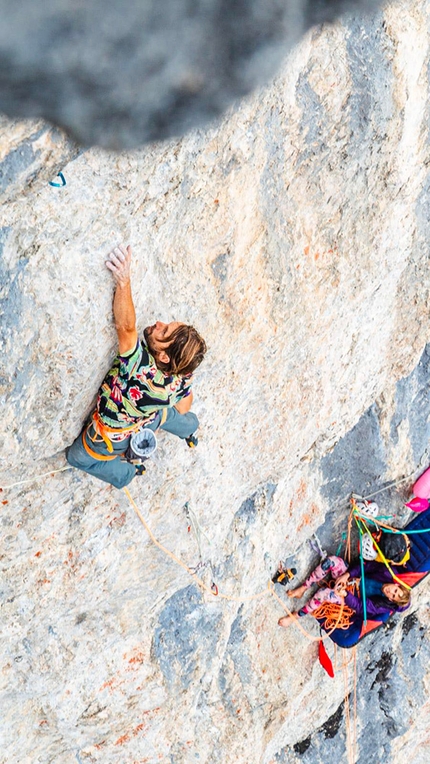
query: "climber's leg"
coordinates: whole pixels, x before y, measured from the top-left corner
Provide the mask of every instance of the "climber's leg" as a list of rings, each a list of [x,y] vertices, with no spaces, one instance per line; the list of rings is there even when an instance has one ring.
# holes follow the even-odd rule
[[[153,430],[160,428],[169,432],[180,438],[185,440],[195,433],[199,426],[199,421],[196,415],[190,411],[184,414],[180,414],[175,407],[171,407],[163,412],[157,413],[156,419],[150,424],[146,426]]]
[[[127,448],[131,438],[127,438],[119,443],[113,443],[113,452],[109,453],[103,441],[93,441],[88,435],[94,435],[92,428],[88,432],[84,429],[67,451],[66,456],[68,462],[73,466],[118,488],[122,488],[130,483],[136,474],[136,467],[124,460],[121,456]],[[89,454],[83,443],[83,437],[90,451],[96,454],[98,458]],[[106,460],[102,457],[111,457]]]

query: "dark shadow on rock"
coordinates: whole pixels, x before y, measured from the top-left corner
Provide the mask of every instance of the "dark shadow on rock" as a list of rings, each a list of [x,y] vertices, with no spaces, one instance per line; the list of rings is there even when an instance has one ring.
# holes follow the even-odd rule
[[[96,145],[116,149],[128,149],[144,143],[180,135],[221,115],[232,102],[268,80],[274,73],[287,52],[311,26],[332,21],[346,11],[374,11],[379,5],[378,0],[236,0],[130,0],[91,0],[77,5],[71,0],[60,0],[54,4],[23,0],[19,3],[0,0],[0,111],[12,117],[45,119],[63,128],[82,145]]]

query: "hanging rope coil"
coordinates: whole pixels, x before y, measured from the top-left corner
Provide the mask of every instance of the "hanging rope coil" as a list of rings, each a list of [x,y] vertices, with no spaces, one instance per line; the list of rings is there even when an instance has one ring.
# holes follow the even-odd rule
[[[319,620],[324,620],[322,626],[325,631],[332,631],[335,629],[347,630],[352,624],[355,611],[351,608],[345,605],[331,602],[326,602],[321,604],[318,608],[309,614]]]

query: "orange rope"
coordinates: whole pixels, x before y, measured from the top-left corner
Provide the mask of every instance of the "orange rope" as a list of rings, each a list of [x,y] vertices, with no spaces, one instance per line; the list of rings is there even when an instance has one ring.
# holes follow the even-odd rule
[[[351,536],[353,517],[353,509],[351,509],[348,520],[347,537],[345,550],[345,554],[348,562],[349,564],[351,560]]]
[[[337,623],[340,622],[342,615],[342,605],[340,608],[339,618],[334,625],[332,629],[323,635],[316,637],[312,635],[303,628],[299,622],[299,618],[296,613],[294,613],[288,609],[284,602],[280,599],[274,590],[274,588],[271,588],[269,583],[268,590],[284,609],[287,613],[289,615],[293,617],[294,623],[299,630],[311,641],[323,641],[328,638],[331,634],[337,627]]]
[[[317,619],[325,619],[323,626],[325,630],[333,630],[338,628],[346,631],[352,624],[352,618],[354,614],[354,610],[345,605],[331,602],[326,602],[321,604],[318,608],[310,613],[313,616]]]

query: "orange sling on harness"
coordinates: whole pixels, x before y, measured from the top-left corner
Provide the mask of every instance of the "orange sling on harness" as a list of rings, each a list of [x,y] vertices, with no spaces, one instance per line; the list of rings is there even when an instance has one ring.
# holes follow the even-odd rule
[[[90,424],[82,431],[82,442],[85,450],[89,456],[99,461],[110,461],[117,458],[117,454],[107,455],[100,454],[92,449],[87,442],[86,436],[94,442],[97,435],[102,439],[105,444],[108,451],[112,453],[113,451],[113,447],[112,442],[109,437],[109,433],[129,433],[136,432],[141,426],[141,424],[136,424],[123,428],[113,428],[103,423],[97,410],[95,410],[92,415]],[[89,434],[89,430],[92,425],[96,434],[93,439]]]
[[[104,442],[109,452],[113,452],[113,447],[112,442],[109,436],[109,433],[114,434],[124,433],[131,434],[138,431],[144,423],[142,420],[128,426],[119,428],[113,428],[103,423],[97,410],[95,410],[92,415],[92,421],[89,426],[93,425],[96,434],[100,436]]]
[[[89,427],[82,431],[82,441],[84,448],[88,455],[97,460],[104,461],[110,461],[116,458],[116,455],[103,455],[96,452],[92,450],[86,441],[86,435],[88,431]]]
[[[116,434],[121,433],[128,435],[139,431],[149,419],[143,419],[131,425],[121,428],[113,428],[103,423],[97,410],[95,410],[91,417],[91,422],[84,430],[82,434],[82,439],[83,445],[88,455],[97,460],[104,461],[109,461],[117,458],[117,454],[109,455],[103,455],[94,451],[88,444],[86,440],[86,436],[91,426],[93,426],[95,433],[102,439],[106,446],[107,450],[111,453],[113,452],[113,445],[108,433]],[[160,427],[166,421],[167,415],[167,407],[161,413]],[[89,439],[95,442],[95,439],[88,435]]]

